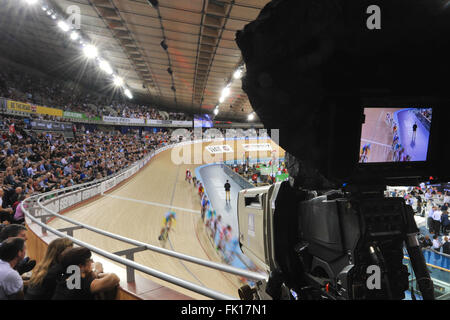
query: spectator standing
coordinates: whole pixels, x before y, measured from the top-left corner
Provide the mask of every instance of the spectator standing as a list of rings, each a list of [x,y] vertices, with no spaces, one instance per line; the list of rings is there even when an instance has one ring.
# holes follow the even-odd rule
[[[442,253],[449,255],[450,255],[450,244],[449,240],[447,236],[444,237],[444,242],[442,246]]]
[[[435,232],[434,231],[434,221],[433,219],[434,207],[432,207],[430,206],[428,210],[428,216],[427,221],[428,231],[431,233]]]
[[[226,183],[224,185],[225,193],[226,197],[226,201],[230,202],[230,192],[231,186],[228,179],[227,181],[226,179]]]
[[[412,141],[415,141],[417,128],[417,124],[415,122],[414,125],[412,127],[413,132],[412,135]]]
[[[432,245],[432,249],[439,252],[442,245],[442,244],[439,240],[437,235],[434,235],[433,238]]]
[[[434,224],[433,223],[434,230],[434,234],[438,236],[440,235],[441,225],[441,220],[442,212],[436,207],[435,207],[433,212],[433,216]]]
[[[447,235],[448,231],[447,228],[449,227],[450,223],[450,221],[448,215],[447,209],[443,209],[442,212],[441,219],[442,233],[445,235]]]

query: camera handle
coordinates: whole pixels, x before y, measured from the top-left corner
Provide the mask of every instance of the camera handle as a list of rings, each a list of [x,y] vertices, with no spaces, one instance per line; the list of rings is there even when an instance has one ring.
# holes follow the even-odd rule
[[[435,300],[434,293],[434,287],[429,272],[427,268],[425,259],[417,238],[417,234],[419,233],[416,223],[414,219],[414,212],[410,206],[406,206],[407,213],[406,215],[407,219],[406,224],[406,237],[405,241],[408,253],[410,257],[412,266],[416,277],[420,292],[421,292],[424,300]]]

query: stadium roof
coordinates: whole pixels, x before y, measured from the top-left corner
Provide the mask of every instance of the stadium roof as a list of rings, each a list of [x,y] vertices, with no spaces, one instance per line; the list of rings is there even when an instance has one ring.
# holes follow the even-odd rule
[[[5,0],[0,9],[1,53],[21,63],[37,66],[41,71],[59,73],[82,82],[88,79],[104,77],[92,61],[88,63],[83,56],[79,44],[58,28],[57,23],[59,19],[51,19],[44,10],[45,5],[57,12],[59,17],[66,19],[80,8],[80,32],[83,37],[90,40],[98,49],[99,53],[123,79],[137,100],[157,104],[164,108],[182,110],[192,113],[212,113],[219,100],[222,91],[232,78],[230,94],[220,105],[220,118],[244,120],[253,111],[246,95],[241,88],[241,81],[233,78],[234,71],[243,64],[240,52],[235,42],[235,33],[257,17],[260,11],[270,0],[159,0],[157,6],[150,5],[156,0],[39,0],[31,6],[26,0]]]

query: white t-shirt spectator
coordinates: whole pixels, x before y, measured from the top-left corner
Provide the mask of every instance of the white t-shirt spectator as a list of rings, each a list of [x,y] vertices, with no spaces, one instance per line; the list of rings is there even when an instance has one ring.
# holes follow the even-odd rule
[[[435,250],[439,251],[441,246],[441,244],[439,240],[438,239],[434,239],[433,242],[433,246],[431,247]]]
[[[18,272],[11,268],[10,263],[0,260],[0,300],[7,300],[9,296],[13,295],[19,292],[23,286],[23,281]]]
[[[450,203],[450,195],[445,195],[444,198],[444,203]]]
[[[443,211],[437,210],[433,212],[433,220],[437,221],[441,221],[442,212]]]

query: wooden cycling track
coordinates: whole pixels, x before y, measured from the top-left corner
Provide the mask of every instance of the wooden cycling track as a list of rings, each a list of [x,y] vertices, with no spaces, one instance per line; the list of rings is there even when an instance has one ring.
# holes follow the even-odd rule
[[[94,201],[81,206],[64,214],[69,218],[119,235],[157,246],[162,246],[158,239],[164,215],[170,208],[177,213],[176,225],[171,233],[166,248],[202,259],[221,262],[220,258],[208,237],[200,218],[200,203],[198,195],[192,184],[185,181],[185,172],[188,168],[195,174],[195,168],[206,163],[223,160],[226,154],[218,154],[215,158],[205,159],[211,154],[206,151],[202,160],[202,153],[207,145],[229,144],[234,152],[226,155],[226,159],[243,159],[242,144],[271,143],[272,149],[279,148],[271,140],[237,140],[237,141],[198,143],[184,150],[190,150],[192,163],[195,158],[202,162],[194,164],[174,164],[172,154],[183,154],[178,147],[164,151],[154,157],[146,167],[133,177],[117,188],[101,196]],[[134,258],[136,262],[174,276],[238,298],[237,290],[241,285],[237,276],[201,266],[147,250],[135,254]],[[78,239],[110,252],[115,252],[131,248],[131,245],[85,230],[76,230],[73,235]],[[151,279],[151,280],[195,299],[206,299],[206,297],[151,276],[138,272],[138,274]],[[57,218],[48,224],[53,227],[60,228],[73,226],[69,223]],[[271,152],[250,152],[251,159],[270,157]],[[279,147],[280,157],[284,157],[284,151]]]

